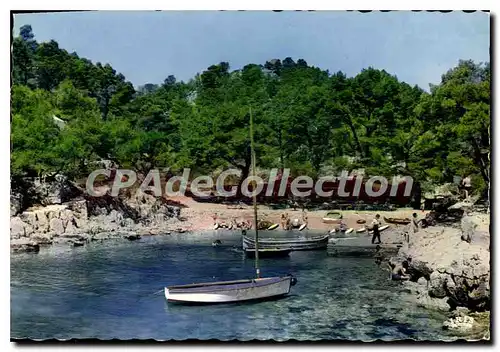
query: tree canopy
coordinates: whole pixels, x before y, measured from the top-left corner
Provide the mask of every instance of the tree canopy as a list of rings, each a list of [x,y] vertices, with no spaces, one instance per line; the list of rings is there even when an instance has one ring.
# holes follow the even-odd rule
[[[136,88],[108,64],[95,63],[63,49],[54,41],[38,43],[31,27],[27,24],[13,41],[12,53],[11,136],[11,165],[13,176],[40,175],[63,172],[73,177],[85,176],[95,161],[109,159],[124,167],[133,167],[145,172],[150,168],[168,167],[174,170],[189,167],[199,172],[210,172],[218,168],[237,167],[246,175],[250,170],[249,119],[251,112],[255,123],[256,152],[260,168],[289,167],[296,174],[320,175],[326,172],[364,168],[369,174],[388,175],[408,175],[421,182],[434,183],[452,182],[454,176],[471,175],[478,191],[484,191],[490,179],[490,64],[462,61],[442,75],[441,83],[431,87],[430,92],[403,82],[386,71],[368,67],[352,78],[341,72],[332,73],[310,65],[302,58],[272,59],[262,64],[252,63],[233,71],[227,61],[214,64],[187,82],[178,81],[174,75],[159,79],[160,83],[149,83]],[[55,124],[55,118],[65,120],[63,128]]]

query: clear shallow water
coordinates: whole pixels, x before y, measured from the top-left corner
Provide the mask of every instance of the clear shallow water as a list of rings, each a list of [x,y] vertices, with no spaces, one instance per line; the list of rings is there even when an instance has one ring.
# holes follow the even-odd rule
[[[233,245],[240,245],[240,238],[223,241],[223,247],[211,248],[211,239],[195,241],[176,241],[174,236],[146,238],[138,242],[109,242],[61,251],[53,250],[36,254],[12,255],[11,260],[11,338],[47,338],[152,339],[166,340],[173,339],[238,339],[313,340],[328,339],[371,340],[378,339],[389,340],[400,339],[439,340],[451,338],[441,328],[445,315],[417,307],[399,284],[389,280],[388,273],[377,267],[371,259],[343,258],[328,257],[326,251],[292,252],[289,258],[260,259],[264,277],[292,273],[299,280],[290,295],[283,299],[265,302],[223,305],[191,306],[168,304],[163,295],[163,286],[217,280],[230,280],[252,277],[254,273],[254,262],[233,249]]]

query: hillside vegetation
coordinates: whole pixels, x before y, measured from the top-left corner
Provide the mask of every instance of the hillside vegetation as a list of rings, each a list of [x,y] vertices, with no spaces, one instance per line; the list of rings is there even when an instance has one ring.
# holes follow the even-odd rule
[[[486,191],[490,176],[490,64],[463,60],[442,75],[441,84],[431,87],[430,93],[401,81],[386,71],[368,67],[352,78],[341,72],[332,73],[310,65],[303,59],[274,59],[261,64],[249,64],[238,70],[231,70],[228,62],[214,64],[187,82],[178,82],[172,74],[160,84],[147,84],[137,89],[108,64],[95,63],[63,49],[54,41],[37,43],[31,25],[21,27],[19,37],[14,38],[12,52],[11,141],[11,172],[13,177],[49,175],[63,173],[74,179],[86,176],[99,160],[111,160],[122,166],[146,172],[151,168],[170,167],[174,172],[189,167],[198,173],[235,166],[247,174],[250,168],[249,115],[251,110],[255,123],[256,150],[259,167],[290,167],[295,174],[308,174],[312,176],[363,167],[370,175],[407,175],[424,184],[438,184],[453,181],[453,177],[471,175],[474,189],[479,192]],[[62,128],[54,123],[54,115],[67,123]]]

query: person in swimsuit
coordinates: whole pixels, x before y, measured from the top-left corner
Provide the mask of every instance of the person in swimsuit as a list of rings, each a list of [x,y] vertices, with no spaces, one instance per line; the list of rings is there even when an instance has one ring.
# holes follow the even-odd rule
[[[407,262],[406,260],[402,262],[402,264],[391,265],[392,269],[392,280],[407,280],[411,277],[407,274],[408,266],[408,260]]]

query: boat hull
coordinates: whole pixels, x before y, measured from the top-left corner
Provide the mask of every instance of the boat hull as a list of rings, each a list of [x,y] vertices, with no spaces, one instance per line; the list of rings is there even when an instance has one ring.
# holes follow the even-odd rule
[[[384,217],[384,221],[391,224],[404,225],[410,224],[411,223],[411,219],[405,218],[388,218]]]
[[[326,218],[326,217],[322,219],[323,221],[323,223],[330,224],[340,224],[342,220],[343,219],[330,218]]]
[[[389,225],[385,225],[379,228],[379,232],[381,232],[391,227]],[[369,230],[369,234],[373,234],[373,230]]]
[[[261,249],[259,247],[259,258],[266,258],[283,257],[287,257],[292,250],[290,249],[277,249],[279,248],[273,249],[275,248]],[[255,248],[246,248],[245,251],[246,256],[250,258],[255,258]]]
[[[274,224],[270,226],[266,229],[270,231],[275,229],[279,227],[279,224]]]
[[[177,286],[165,287],[165,296],[168,302],[191,303],[226,303],[268,299],[283,296],[289,293],[292,282],[292,276],[276,277],[249,280],[230,281],[193,285]]]
[[[329,235],[325,235],[318,238],[304,239],[263,239],[259,239],[259,249],[289,249],[294,251],[305,250],[314,250],[325,249],[328,244]],[[247,236],[243,236],[243,249],[251,248],[255,248],[255,240]]]

